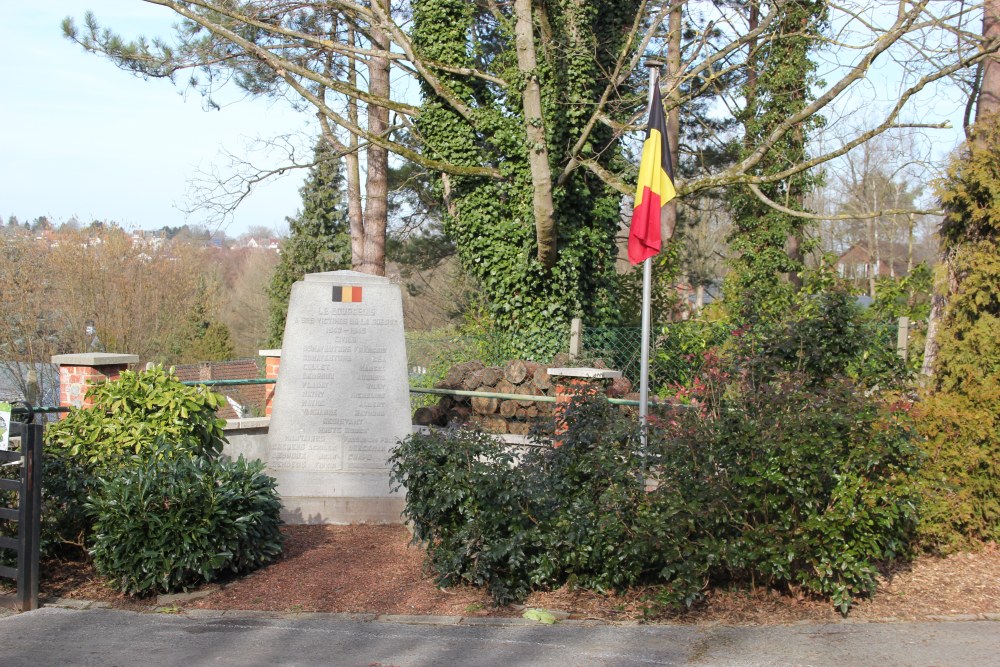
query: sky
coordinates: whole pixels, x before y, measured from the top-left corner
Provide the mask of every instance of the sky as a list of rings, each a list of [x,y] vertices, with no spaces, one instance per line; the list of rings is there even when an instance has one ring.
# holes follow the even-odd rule
[[[5,222],[12,214],[22,222],[44,215],[57,224],[74,217],[83,223],[96,219],[116,222],[127,229],[202,224],[235,237],[256,226],[286,232],[285,218],[298,212],[303,171],[293,170],[256,188],[224,225],[205,212],[187,213],[200,173],[232,174],[228,153],[252,159],[256,164],[273,165],[279,158],[251,150],[255,142],[283,135],[297,135],[307,146],[315,131],[313,114],[293,111],[283,102],[244,99],[233,89],[220,110],[206,110],[199,94],[164,80],[141,80],[62,37],[61,20],[70,15],[81,25],[85,12],[92,9],[100,23],[127,37],[169,35],[176,16],[169,10],[135,0],[7,0],[0,18],[0,89],[5,94],[0,109],[4,137],[0,154],[0,215]],[[949,99],[948,91],[938,88],[926,91],[924,100],[906,117],[929,115],[928,121],[954,117],[953,130],[928,134],[928,149],[938,161],[959,142],[961,100]],[[892,87],[879,84],[893,77],[878,75],[844,99],[864,116],[879,96],[892,95]]]
[[[4,128],[0,154],[0,214],[5,222],[13,214],[23,223],[44,215],[57,224],[74,217],[84,223],[96,219],[116,222],[127,229],[155,229],[165,226],[204,224],[215,230],[221,225],[202,213],[184,213],[199,174],[215,170],[226,173],[230,166],[226,152],[265,161],[266,155],[247,152],[254,141],[289,133],[310,137],[312,117],[275,102],[241,99],[235,90],[220,110],[205,111],[200,95],[165,80],[144,81],[62,37],[61,20],[70,15],[81,25],[86,11],[92,10],[100,22],[126,37],[168,35],[176,16],[168,10],[133,0],[30,0],[5,3],[0,19],[0,88],[5,98],[0,107],[0,127]],[[231,221],[221,226],[229,237],[236,237],[256,226],[287,232],[286,218],[299,210],[303,171],[295,170],[261,187],[241,204]]]

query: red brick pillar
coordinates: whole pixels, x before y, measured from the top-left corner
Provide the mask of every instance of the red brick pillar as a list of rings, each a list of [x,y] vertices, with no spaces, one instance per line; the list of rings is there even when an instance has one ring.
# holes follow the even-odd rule
[[[93,404],[86,396],[87,388],[91,385],[118,378],[122,371],[127,370],[129,364],[139,363],[138,355],[106,353],[59,354],[52,357],[52,363],[59,365],[60,407],[90,408]]]
[[[265,358],[265,378],[277,380],[280,367],[281,349],[259,350],[260,355]],[[265,386],[265,416],[270,417],[272,413],[273,400],[276,388],[276,384],[269,384]]]
[[[560,435],[569,429],[562,416],[568,404],[578,397],[603,392],[608,381],[621,377],[621,372],[607,369],[587,368],[549,368],[548,373],[556,384],[555,427],[555,434]],[[553,443],[553,447],[559,447],[563,443],[557,438]]]

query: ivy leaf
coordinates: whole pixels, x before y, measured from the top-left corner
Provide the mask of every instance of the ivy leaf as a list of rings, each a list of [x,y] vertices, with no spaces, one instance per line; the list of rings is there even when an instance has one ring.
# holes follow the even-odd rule
[[[540,623],[552,625],[556,623],[556,619],[554,615],[542,609],[527,609],[521,616],[526,619],[538,621]]]

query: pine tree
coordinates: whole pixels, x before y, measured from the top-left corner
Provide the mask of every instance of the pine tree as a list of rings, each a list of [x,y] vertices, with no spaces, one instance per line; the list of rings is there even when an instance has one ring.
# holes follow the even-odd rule
[[[280,347],[283,335],[292,285],[309,273],[351,268],[350,230],[344,198],[344,183],[342,163],[325,141],[319,140],[314,155],[314,163],[301,189],[302,209],[295,218],[287,218],[291,234],[281,245],[281,259],[275,270],[268,290],[269,304],[269,346]]]
[[[208,284],[202,279],[198,286],[198,294],[186,319],[185,325],[173,349],[174,359],[180,363],[194,363],[204,361],[215,361],[228,360],[234,357],[235,349],[229,328],[212,314],[210,306],[210,297]]]
[[[1000,147],[1000,117],[994,115],[978,122],[970,132],[973,141],[955,156],[937,189],[946,213],[939,232],[945,261],[947,298],[937,337],[938,346],[926,394],[918,405],[918,424],[927,454],[921,472],[925,485],[920,532],[925,545],[942,553],[1000,539],[1000,335],[1000,176],[996,168]]]

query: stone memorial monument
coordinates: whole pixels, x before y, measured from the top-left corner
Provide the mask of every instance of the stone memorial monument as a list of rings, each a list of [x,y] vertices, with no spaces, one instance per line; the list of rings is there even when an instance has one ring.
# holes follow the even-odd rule
[[[398,441],[412,432],[400,287],[387,279],[351,271],[309,274],[292,288],[281,353],[281,364],[268,434],[268,473],[276,478],[283,503],[283,518],[290,523],[400,523],[404,503],[403,493],[390,493],[388,456]]]

